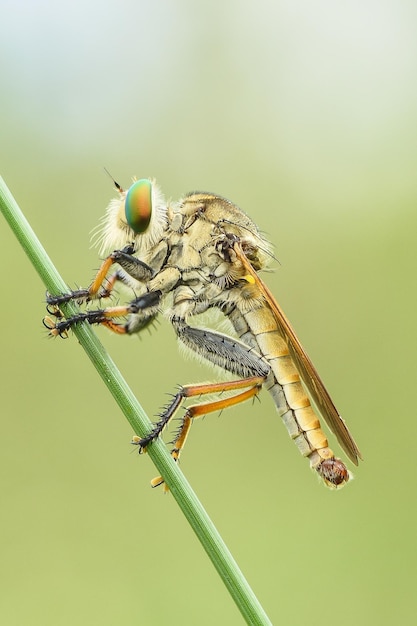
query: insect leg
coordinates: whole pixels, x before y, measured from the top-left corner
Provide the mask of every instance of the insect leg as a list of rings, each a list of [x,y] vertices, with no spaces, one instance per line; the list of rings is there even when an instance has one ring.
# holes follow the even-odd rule
[[[119,280],[126,283],[126,277],[117,272],[107,279],[107,283],[103,286],[110,268],[116,263],[120,265],[129,277],[130,276],[139,282],[145,282],[151,279],[154,274],[153,270],[146,264],[133,255],[134,250],[132,246],[127,246],[121,250],[116,250],[103,261],[93,281],[88,288],[71,291],[67,293],[56,295],[47,294],[47,302],[48,306],[54,306],[58,307],[66,302],[73,300],[79,303],[97,299],[109,297],[115,283]],[[47,309],[49,313],[54,314],[51,310]]]
[[[82,322],[86,322],[90,324],[100,324],[119,334],[132,334],[140,331],[151,322],[156,317],[161,296],[160,290],[143,294],[132,301],[127,305],[111,307],[83,312],[81,312],[67,319],[60,318],[58,321],[53,321],[48,315],[44,318],[43,322],[50,332],[50,336],[66,336],[67,331],[72,327]],[[115,319],[128,316],[126,323],[117,323]]]
[[[216,332],[190,326],[182,319],[174,317],[171,321],[179,339],[190,349],[204,358],[228,371],[241,377],[239,380],[219,383],[189,385],[181,387],[173,400],[160,415],[160,419],[149,434],[142,439],[135,437],[132,442],[143,451],[150,442],[156,439],[178,410],[184,399],[194,396],[229,391],[246,388],[246,391],[213,402],[209,402],[191,406],[187,409],[176,437],[173,443],[174,447],[171,452],[173,458],[177,460],[185,444],[193,419],[215,411],[219,411],[244,401],[258,394],[261,387],[270,371],[270,367],[266,361],[250,347],[236,339]],[[160,476],[152,481],[152,486],[158,486],[164,482]]]
[[[171,402],[160,415],[160,420],[145,438],[133,437],[132,444],[139,446],[139,452],[143,452],[149,443],[157,438],[165,427],[174,416],[185,399],[192,397],[241,389],[247,389],[242,392],[216,401],[197,404],[188,407],[182,420],[175,439],[171,442],[174,446],[171,452],[173,459],[177,462],[186,441],[193,420],[209,413],[220,411],[245,401],[257,395],[261,388],[265,378],[261,376],[253,376],[253,377],[232,381],[215,383],[186,385],[181,387]],[[165,482],[162,477],[158,476],[151,481],[151,486],[156,487]]]
[[[179,339],[189,348],[203,358],[231,373],[235,374],[242,378],[246,378],[254,376],[267,377],[270,371],[270,365],[255,350],[239,340],[217,332],[213,331],[189,326],[183,319],[173,318],[172,323],[175,331]]]

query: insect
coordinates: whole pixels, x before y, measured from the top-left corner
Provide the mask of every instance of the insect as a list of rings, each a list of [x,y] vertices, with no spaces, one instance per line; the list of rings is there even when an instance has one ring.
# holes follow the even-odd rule
[[[139,332],[151,323],[162,310],[168,318],[180,342],[193,352],[237,377],[236,380],[181,386],[171,402],[165,407],[151,431],[144,438],[134,437],[132,441],[142,453],[158,437],[176,414],[185,399],[199,397],[199,402],[187,408],[180,422],[171,453],[175,461],[179,459],[194,419],[211,412],[219,411],[257,396],[263,386],[270,392],[287,430],[302,454],[309,459],[310,465],[330,488],[340,488],[349,481],[350,474],[344,463],[333,454],[303,385],[350,460],[357,466],[361,454],[344,421],[340,416],[317,372],[280,307],[259,275],[272,258],[271,247],[252,220],[232,202],[213,193],[191,192],[176,202],[167,202],[154,180],[135,180],[127,191],[115,183],[119,198],[111,201],[97,231],[97,238],[102,253],[107,255],[89,287],[47,298],[49,315],[43,321],[53,336],[64,336],[70,328],[83,322],[102,325],[116,333],[128,335]],[[59,306],[73,299],[80,304],[109,297],[118,283],[128,286],[136,296],[125,305],[94,309],[88,307],[77,315],[64,319]],[[230,321],[234,336],[224,334],[198,325],[198,316],[212,309],[218,310]],[[165,481],[157,476],[151,484],[156,487]],[[218,400],[204,400],[206,394],[217,394]]]

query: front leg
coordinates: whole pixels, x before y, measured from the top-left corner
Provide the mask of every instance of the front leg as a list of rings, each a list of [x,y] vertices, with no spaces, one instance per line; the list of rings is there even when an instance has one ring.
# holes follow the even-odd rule
[[[52,297],[48,301],[48,313],[59,319],[55,322],[49,315],[45,317],[43,322],[53,336],[66,336],[66,331],[73,326],[84,321],[91,324],[101,324],[106,326],[111,330],[120,334],[132,334],[141,330],[153,320],[159,311],[159,305],[163,295],[173,290],[180,279],[180,271],[175,267],[167,267],[154,275],[153,271],[135,257],[129,255],[123,264],[118,260],[125,269],[128,263],[133,264],[135,268],[140,268],[134,278],[138,279],[143,271],[146,276],[151,271],[153,277],[145,284],[146,292],[132,301],[127,306],[113,307],[80,313],[66,320],[59,309],[59,305],[72,299],[78,299],[73,295],[81,292]],[[118,324],[111,318],[119,318],[124,316],[129,316],[126,324]],[[89,289],[81,293],[89,295]],[[113,258],[112,254],[108,259]]]
[[[71,291],[67,293],[56,295],[47,294],[47,303],[48,307],[58,307],[65,303],[73,300],[80,304],[95,299],[108,298],[117,281],[128,282],[128,276],[142,283],[148,282],[154,275],[153,269],[135,256],[133,246],[129,245],[121,250],[116,250],[103,261],[93,281],[88,288]],[[109,278],[106,277],[110,269],[116,262],[126,273],[126,275],[116,272]],[[54,314],[51,308],[47,312]]]

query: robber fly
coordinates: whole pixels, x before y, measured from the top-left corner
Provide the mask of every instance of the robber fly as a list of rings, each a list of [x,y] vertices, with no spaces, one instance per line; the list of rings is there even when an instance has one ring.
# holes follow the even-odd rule
[[[272,256],[271,247],[252,220],[232,202],[211,192],[191,192],[177,202],[167,202],[153,179],[135,180],[126,192],[115,182],[119,197],[110,202],[97,234],[102,253],[107,255],[90,287],[47,298],[49,316],[44,321],[52,336],[64,336],[71,327],[84,322],[103,325],[115,333],[131,335],[147,327],[162,310],[170,321],[179,340],[193,352],[238,378],[231,381],[181,386],[152,429],[145,437],[134,437],[132,441],[142,453],[159,436],[177,412],[185,399],[208,394],[222,394],[220,399],[198,403],[187,408],[173,443],[172,456],[178,461],[194,419],[211,412],[221,410],[257,396],[263,385],[270,392],[287,430],[302,454],[309,459],[310,465],[330,488],[341,488],[351,477],[344,463],[334,455],[302,383],[350,460],[357,466],[361,454],[346,425],[340,416],[316,370],[283,312],[258,273],[268,265]],[[80,304],[109,297],[118,282],[133,288],[135,296],[127,305],[85,310],[65,320],[59,306],[73,299]],[[230,320],[236,336],[230,336],[196,325],[195,317],[215,308]],[[161,476],[151,482],[155,487],[164,482]]]

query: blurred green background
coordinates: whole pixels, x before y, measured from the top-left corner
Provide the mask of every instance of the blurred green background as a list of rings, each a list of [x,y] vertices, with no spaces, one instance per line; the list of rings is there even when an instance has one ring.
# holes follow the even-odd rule
[[[290,440],[265,391],[258,402],[195,423],[181,466],[274,623],[321,625],[415,624],[416,610],[416,410],[414,406],[416,331],[417,8],[412,1],[313,2],[210,2],[176,1],[38,2],[2,0],[1,8],[1,173],[68,285],[87,285],[100,261],[88,238],[114,192],[103,166],[125,187],[134,175],[156,177],[168,198],[195,189],[212,190],[233,200],[251,215],[275,245],[280,264],[266,278],[310,354],[362,450],[365,461],[355,470],[356,480],[340,493],[322,488]],[[0,618],[4,625],[240,624],[243,620],[171,497],[148,488],[155,471],[149,458],[130,453],[132,432],[75,339],[49,341],[43,328],[44,288],[2,218],[1,397],[1,511]],[[156,331],[134,338],[119,338],[98,328],[102,340],[150,415],[154,416],[176,384],[211,379],[212,371],[180,357],[170,325],[162,319]]]

